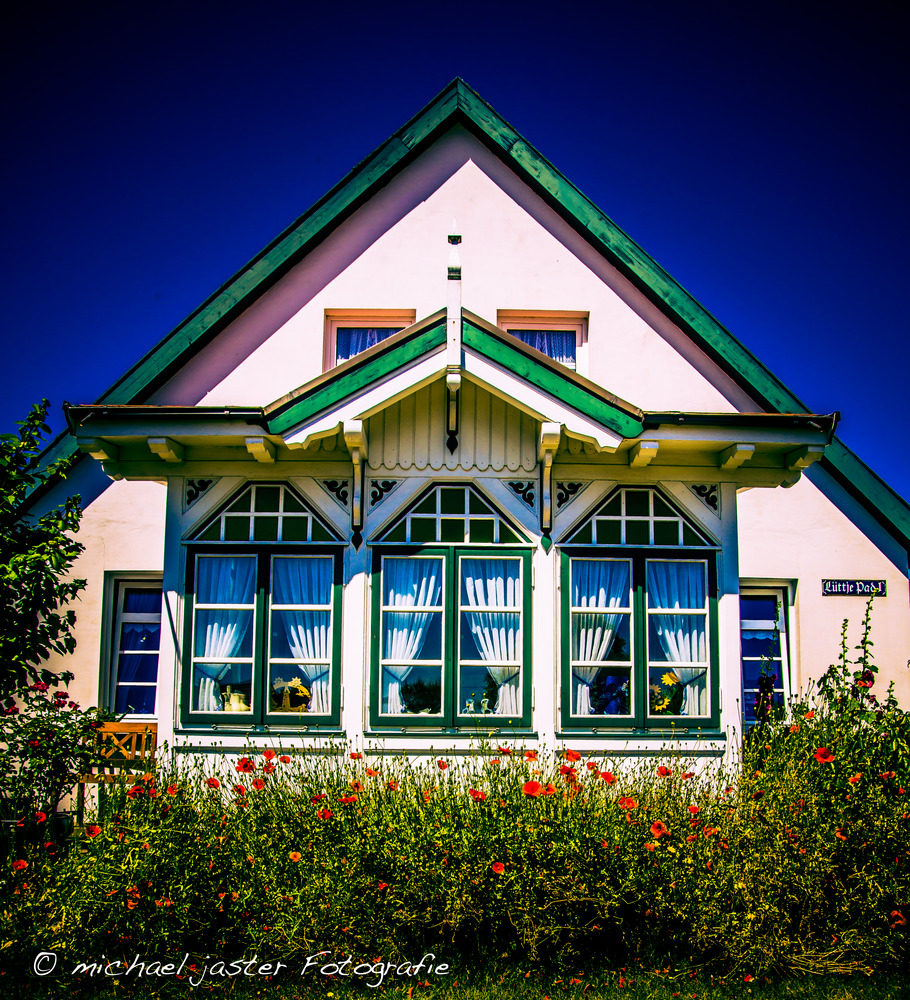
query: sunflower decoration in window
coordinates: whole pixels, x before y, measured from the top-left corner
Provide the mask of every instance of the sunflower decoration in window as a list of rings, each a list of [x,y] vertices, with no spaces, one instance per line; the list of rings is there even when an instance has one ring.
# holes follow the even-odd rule
[[[183,704],[185,720],[244,724],[272,722],[288,724],[297,716],[307,725],[338,722],[340,631],[341,540],[290,487],[284,484],[253,484],[229,501],[196,535],[187,560],[187,594],[193,605],[187,623],[187,656]]]
[[[373,670],[370,720],[375,726],[489,728],[527,722],[530,710],[530,689],[526,674],[530,660],[530,545],[519,529],[473,487],[454,485],[432,487],[383,533],[374,551]]]
[[[562,546],[562,723],[567,727],[614,726],[645,728],[695,724],[703,727],[716,717],[716,577],[714,552],[706,534],[654,488],[620,488],[568,535]]]

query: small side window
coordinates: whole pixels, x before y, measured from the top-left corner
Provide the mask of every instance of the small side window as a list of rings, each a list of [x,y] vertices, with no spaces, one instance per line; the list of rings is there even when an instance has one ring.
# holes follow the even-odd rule
[[[588,314],[580,312],[498,310],[496,324],[517,339],[570,369],[584,371],[587,342]]]
[[[115,581],[113,597],[113,616],[111,632],[110,684],[108,703],[112,710],[128,717],[155,718],[157,709],[157,685],[161,622],[162,588],[160,580],[119,578]]]
[[[752,728],[767,705],[772,709],[782,707],[790,693],[790,684],[787,633],[787,590],[780,588],[760,588],[743,586],[740,595],[742,687],[742,714],[744,732]]]

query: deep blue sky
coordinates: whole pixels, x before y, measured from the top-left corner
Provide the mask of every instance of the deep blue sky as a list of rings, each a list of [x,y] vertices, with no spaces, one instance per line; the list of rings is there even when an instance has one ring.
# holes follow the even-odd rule
[[[827,7],[822,22],[793,4],[553,3],[336,4],[203,2],[136,4],[101,2],[90,4],[40,4],[5,21],[2,33],[4,214],[0,255],[5,344],[0,431],[8,431],[42,395],[52,399],[54,429],[62,427],[60,401],[91,402],[215,289],[458,74],[463,77],[716,316],[815,412],[842,411],[840,437],[900,493],[910,498],[910,464],[905,397],[910,351],[905,303],[910,268],[908,187],[908,74],[899,4],[872,3],[853,18]]]

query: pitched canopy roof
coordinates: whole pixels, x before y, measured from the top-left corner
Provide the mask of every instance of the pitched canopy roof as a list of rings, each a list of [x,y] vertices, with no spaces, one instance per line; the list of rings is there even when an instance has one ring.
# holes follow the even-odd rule
[[[770,413],[805,413],[805,405],[666,272],[462,80],[457,78],[407,123],[362,162],[136,364],[98,400],[102,404],[141,403],[370,197],[413,161],[444,132],[459,124],[480,140],[680,328],[740,386]],[[840,441],[834,438],[820,464],[898,540],[910,549],[910,507]],[[47,451],[48,462],[76,452],[73,437],[63,435]]]

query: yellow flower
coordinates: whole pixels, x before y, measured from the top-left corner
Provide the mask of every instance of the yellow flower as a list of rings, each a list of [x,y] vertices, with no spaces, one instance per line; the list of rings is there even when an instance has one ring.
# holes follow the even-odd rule
[[[662,684],[669,686],[675,685],[678,681],[678,678],[675,673],[668,671],[662,676],[661,680]]]

